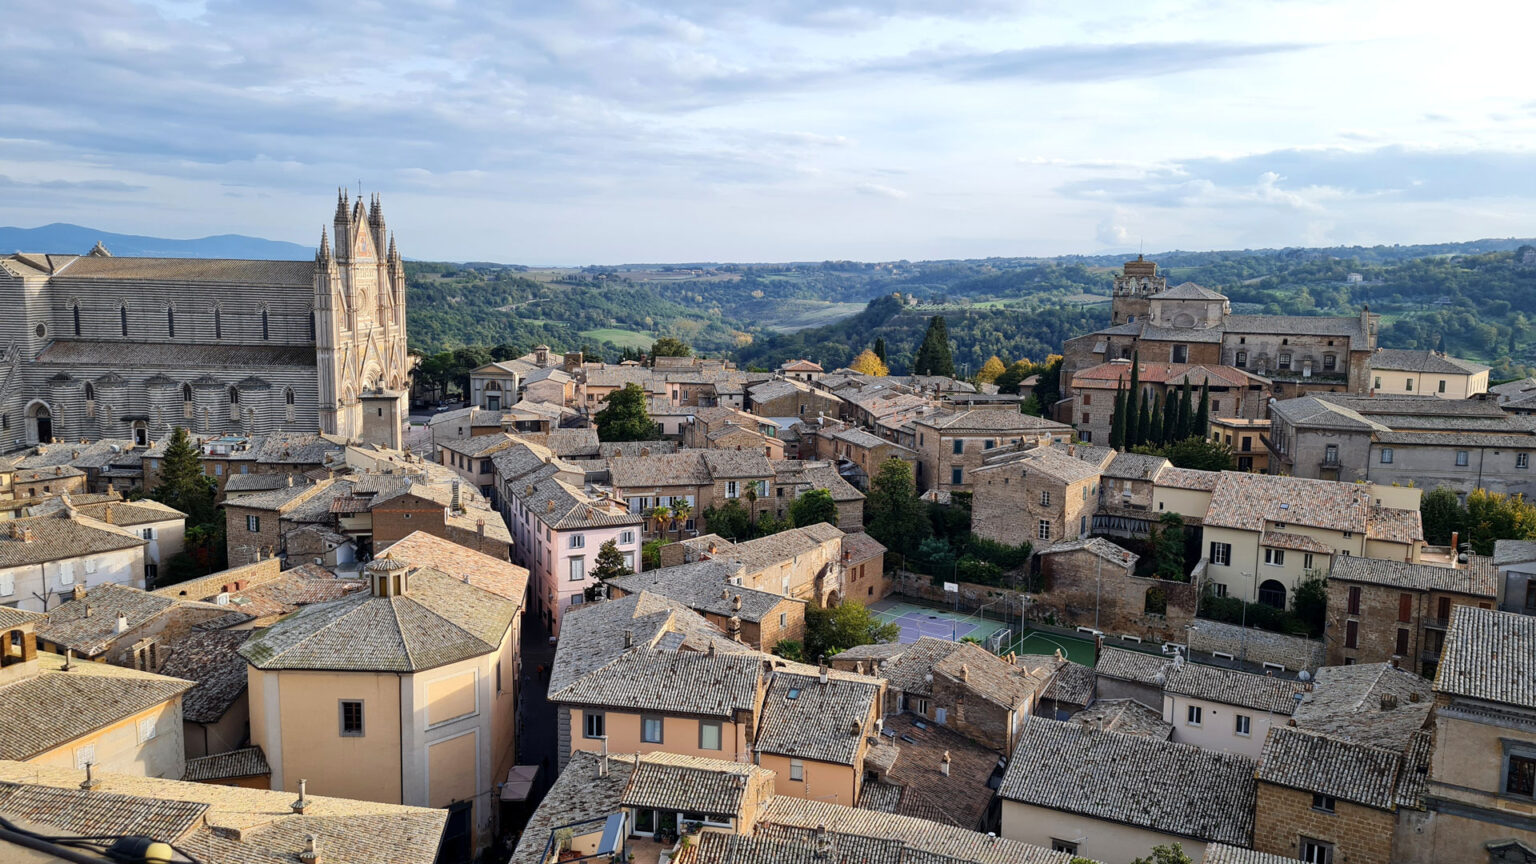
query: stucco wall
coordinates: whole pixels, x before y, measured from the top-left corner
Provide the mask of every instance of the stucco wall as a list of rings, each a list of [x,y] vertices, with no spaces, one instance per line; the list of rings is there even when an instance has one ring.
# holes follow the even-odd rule
[[[1054,839],[1078,843],[1076,855],[1109,864],[1128,864],[1136,858],[1147,856],[1155,845],[1178,842],[1193,861],[1201,860],[1206,844],[1199,841],[1090,817],[1035,806],[1004,799],[1001,805],[1001,837],[1034,844],[1050,849]]]
[[[758,754],[757,762],[762,767],[775,772],[774,786],[775,794],[824,801],[851,807],[856,804],[861,778],[853,766],[839,765],[807,759],[803,760],[803,780],[791,780],[791,758],[774,754]]]
[[[297,792],[299,779],[307,779],[309,793],[401,804],[400,678],[394,674],[346,673],[310,671],[263,671],[250,668],[248,676],[251,705],[252,742],[264,748],[272,771],[272,788]],[[354,738],[340,735],[340,700],[361,699],[364,703],[364,734]]]
[[[81,747],[94,746],[95,771],[179,780],[184,773],[186,757],[182,719],[181,696],[173,699],[46,751],[26,761],[35,764],[68,768],[76,768],[77,754]],[[142,741],[140,723],[153,720],[154,736]]]

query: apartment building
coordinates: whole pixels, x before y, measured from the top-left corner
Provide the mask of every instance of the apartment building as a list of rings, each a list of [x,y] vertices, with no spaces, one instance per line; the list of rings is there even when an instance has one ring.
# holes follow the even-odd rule
[[[1039,546],[1088,536],[1094,525],[1094,518],[1100,499],[1100,467],[1077,457],[1073,445],[1068,445],[1067,452],[1049,446],[1001,454],[971,470],[973,532],[978,536],[1012,546],[1030,543]]]
[[[1152,404],[1177,405],[1184,387],[1190,389],[1192,409],[1197,407],[1203,387],[1209,391],[1209,417],[1255,418],[1263,415],[1271,392],[1269,379],[1236,367],[1193,363],[1155,363],[1141,362],[1137,375],[1143,399]],[[1110,441],[1116,395],[1130,386],[1132,360],[1113,360],[1106,363],[1079,370],[1063,381],[1063,391],[1072,394],[1064,400],[1079,440],[1106,446]],[[1206,430],[1195,430],[1195,435],[1204,435]]]
[[[142,589],[145,585],[145,549],[151,543],[140,534],[90,517],[67,507],[50,514],[10,520],[0,530],[0,604],[42,613],[73,596],[77,586],[91,588],[109,583]]]
[[[918,454],[917,484],[920,491],[969,492],[973,487],[971,473],[984,465],[985,456],[997,447],[1032,443],[1039,446],[1071,442],[1074,433],[1071,426],[1020,413],[1010,405],[924,415],[911,421],[915,443],[910,445]]]
[[[436,444],[438,463],[451,469],[481,493],[493,506],[497,506],[496,473],[493,458],[495,454],[509,448],[518,440],[508,433],[497,433],[450,440]]]
[[[779,519],[787,516],[795,499],[812,490],[826,490],[833,500],[837,510],[837,527],[849,533],[861,531],[864,523],[863,510],[865,495],[843,478],[831,461],[775,460],[772,464],[775,474],[773,487],[774,513]]]
[[[1372,378],[1371,393],[1376,396],[1415,395],[1431,395],[1446,399],[1465,399],[1488,391],[1490,367],[1429,350],[1379,348],[1371,355],[1370,370]]]
[[[238,650],[248,663],[250,738],[267,755],[273,788],[297,793],[302,779],[318,792],[378,802],[448,809],[448,834],[468,838],[471,849],[484,849],[492,839],[496,802],[482,793],[504,778],[514,762],[520,621],[527,576],[489,560],[469,573],[408,539],[398,558],[389,552],[368,564],[369,590],[333,602],[310,605],[245,641]]]
[[[1463,606],[1454,609],[1442,659],[1434,681],[1433,731],[1435,744],[1424,795],[1427,814],[1422,824],[1415,825],[1414,842],[1400,844],[1401,860],[1415,864],[1443,861],[1477,861],[1504,862],[1528,860],[1536,846],[1536,695],[1530,685],[1536,653],[1536,619],[1524,615]]]
[[[1265,443],[1272,423],[1268,418],[1260,419],[1251,417],[1211,417],[1209,440],[1227,445],[1232,450],[1233,466],[1238,471],[1258,473],[1269,473],[1269,453]]]
[[[759,590],[740,584],[745,566],[737,562],[709,560],[656,569],[608,580],[610,598],[616,599],[645,591],[671,599],[688,607],[732,638],[763,651],[770,651],[783,639],[803,641],[805,633],[805,600]]]
[[[862,491],[868,491],[870,480],[877,475],[887,460],[895,458],[908,462],[914,470],[919,457],[915,451],[856,427],[824,427],[817,428],[814,438],[815,458],[835,461],[851,483]]]
[[[1498,578],[1492,557],[1469,555],[1467,561],[1453,568],[1371,558],[1338,558],[1329,572],[1327,622],[1329,639],[1328,661],[1332,665],[1394,661],[1421,672],[1427,678],[1434,677],[1454,609],[1465,605],[1488,609],[1497,602]]]

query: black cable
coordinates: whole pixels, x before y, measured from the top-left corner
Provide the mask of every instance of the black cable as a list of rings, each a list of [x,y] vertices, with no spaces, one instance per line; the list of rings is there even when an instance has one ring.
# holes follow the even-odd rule
[[[47,840],[5,828],[0,828],[0,840],[53,855],[66,861],[76,864],[102,864],[108,859],[87,856],[55,844]]]
[[[72,861],[83,860],[93,864],[98,864],[106,860],[123,860],[105,850],[97,850],[105,857],[92,859],[82,857],[70,858],[61,854],[61,847],[77,847],[88,848],[138,835],[87,835],[79,836],[47,835],[20,827],[0,815],[0,836],[7,835],[30,838],[47,846],[43,851],[48,851]],[[163,843],[192,864],[204,864],[199,858],[173,844],[163,841],[156,841]]]

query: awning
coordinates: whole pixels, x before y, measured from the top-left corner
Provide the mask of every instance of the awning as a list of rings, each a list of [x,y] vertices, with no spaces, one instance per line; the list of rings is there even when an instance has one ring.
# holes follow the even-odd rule
[[[517,765],[510,769],[506,781],[502,787],[500,795],[501,800],[513,802],[528,801],[540,768],[538,765]]]

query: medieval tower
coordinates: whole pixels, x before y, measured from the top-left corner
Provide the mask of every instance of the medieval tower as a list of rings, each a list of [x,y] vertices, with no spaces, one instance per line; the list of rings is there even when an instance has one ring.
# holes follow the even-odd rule
[[[1167,289],[1166,277],[1157,274],[1157,263],[1144,260],[1139,254],[1137,260],[1125,262],[1122,274],[1115,277],[1113,285],[1112,314],[1112,326],[1146,319],[1149,312],[1151,296]]]

